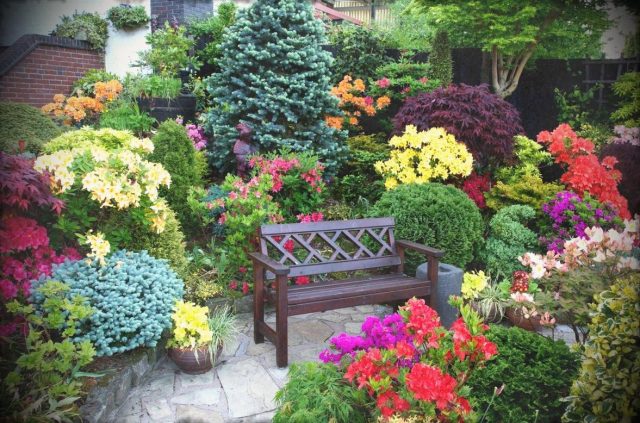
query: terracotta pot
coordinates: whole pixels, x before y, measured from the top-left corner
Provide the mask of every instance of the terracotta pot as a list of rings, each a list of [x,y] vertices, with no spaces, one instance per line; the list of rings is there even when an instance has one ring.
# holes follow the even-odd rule
[[[184,348],[169,348],[168,352],[169,356],[184,373],[193,374],[202,374],[212,369],[213,365],[209,351],[207,346],[196,349]],[[222,346],[220,346],[215,354],[216,363],[221,355]]]
[[[539,330],[541,326],[540,322],[541,318],[540,316],[525,318],[520,308],[508,308],[505,313],[510,322],[514,325],[522,329],[535,332]]]

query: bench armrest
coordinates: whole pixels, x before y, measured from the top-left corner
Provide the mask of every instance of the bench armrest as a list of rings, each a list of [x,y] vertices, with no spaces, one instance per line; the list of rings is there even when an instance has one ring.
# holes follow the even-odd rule
[[[277,275],[288,275],[290,271],[289,267],[279,263],[267,256],[261,253],[254,252],[252,253],[248,253],[254,263],[254,265],[258,265],[265,268],[273,273]]]
[[[443,251],[418,243],[410,241],[404,240],[396,240],[396,246],[416,251],[433,257],[440,258],[444,255]]]

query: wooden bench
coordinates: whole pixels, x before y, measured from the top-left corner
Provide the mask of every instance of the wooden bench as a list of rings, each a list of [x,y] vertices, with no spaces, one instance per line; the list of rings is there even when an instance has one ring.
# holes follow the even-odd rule
[[[354,220],[291,224],[263,225],[260,229],[260,252],[250,254],[253,264],[255,286],[254,291],[254,337],[256,343],[263,343],[265,337],[276,345],[277,367],[286,367],[288,363],[287,342],[287,316],[367,304],[375,304],[407,299],[413,297],[430,297],[430,306],[435,308],[435,292],[438,274],[438,262],[443,252],[411,241],[395,240],[393,232],[395,223],[393,218],[372,218]],[[307,285],[288,286],[288,279],[301,276],[318,275],[320,279],[327,273],[380,269],[376,273],[366,277],[327,281],[321,281]],[[430,265],[427,281],[404,275],[404,253],[407,248],[425,254]],[[264,322],[264,305],[266,301],[274,304],[276,311],[275,331]],[[275,279],[275,290],[272,287],[271,279]]]

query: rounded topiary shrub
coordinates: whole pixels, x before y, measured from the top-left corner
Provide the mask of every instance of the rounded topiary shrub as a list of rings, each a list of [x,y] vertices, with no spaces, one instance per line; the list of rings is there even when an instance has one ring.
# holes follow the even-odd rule
[[[385,192],[369,213],[372,217],[395,216],[396,226],[395,237],[425,244],[446,251],[442,261],[463,268],[472,261],[475,251],[482,239],[483,223],[478,207],[464,192],[452,186],[435,183],[402,185],[392,190]]]
[[[445,88],[440,88],[433,91],[408,98],[393,119],[395,134],[402,134],[407,125],[415,125],[420,132],[433,127],[442,127],[459,141],[464,143],[472,153],[476,162],[485,165],[492,162],[498,164],[511,159],[513,154],[513,136],[524,133],[518,110],[512,105],[497,95],[490,92],[487,85],[475,86],[453,84]]]
[[[471,390],[470,398],[474,410],[487,410],[495,389],[505,385],[504,390],[493,400],[493,404],[489,407],[484,420],[488,422],[559,422],[566,406],[560,399],[568,395],[571,384],[578,372],[579,356],[571,351],[563,341],[555,341],[535,333],[516,328],[507,328],[494,324],[486,334],[488,339],[497,345],[499,353],[497,357],[488,362],[484,368],[475,370],[467,384]]]
[[[60,135],[63,131],[54,121],[45,115],[38,109],[28,105],[24,104],[9,102],[0,102],[0,132],[2,136],[0,139],[0,151],[12,154],[19,152],[19,141],[24,141],[25,145],[25,151],[35,153],[39,153],[43,144]]]
[[[157,132],[152,139],[155,148],[148,160],[163,164],[162,165],[171,174],[171,187],[161,189],[161,195],[166,199],[184,228],[188,228],[192,221],[190,208],[187,201],[189,188],[195,186],[201,186],[203,182],[202,168],[198,162],[195,148],[184,127],[171,120],[167,120],[160,125]]]
[[[155,346],[160,338],[163,331],[171,326],[171,313],[176,300],[183,297],[183,283],[170,268],[165,261],[156,259],[144,252],[129,252],[125,250],[119,250],[106,259],[105,265],[91,264],[84,260],[76,261],[69,261],[54,267],[50,277],[41,279],[32,286],[32,302],[38,307],[45,300],[35,289],[47,280],[56,280],[66,284],[71,288],[67,293],[70,299],[73,295],[80,295],[86,298],[94,311],[88,321],[78,325],[76,341],[90,340],[95,347],[98,356],[106,356],[134,349],[141,346]]]

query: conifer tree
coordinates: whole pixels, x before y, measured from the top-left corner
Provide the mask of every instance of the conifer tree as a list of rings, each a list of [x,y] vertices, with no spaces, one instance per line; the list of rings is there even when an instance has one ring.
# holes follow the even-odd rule
[[[432,50],[429,59],[429,63],[430,67],[429,76],[432,79],[436,79],[440,81],[441,86],[446,87],[452,83],[452,64],[451,51],[447,32],[443,30],[438,30],[435,36],[432,45]]]
[[[337,100],[330,93],[330,68],[332,57],[322,47],[326,42],[322,21],[314,18],[310,2],[296,0],[256,0],[250,8],[240,12],[235,23],[228,28],[220,48],[222,55],[218,63],[221,70],[210,78],[209,87],[213,104],[208,116],[207,129],[213,136],[210,153],[212,163],[218,172],[234,171],[235,159],[232,151],[237,134],[235,127],[240,123],[246,123],[253,131],[251,141],[260,152],[285,148],[294,151],[314,151],[320,158],[331,174],[340,163],[346,151],[344,140],[346,134],[326,126],[325,115],[338,115]]]

